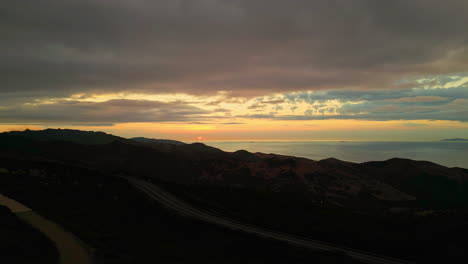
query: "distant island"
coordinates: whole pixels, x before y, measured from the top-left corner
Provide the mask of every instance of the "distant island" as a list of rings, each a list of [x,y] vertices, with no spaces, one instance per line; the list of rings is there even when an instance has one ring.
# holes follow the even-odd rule
[[[460,138],[453,138],[449,139],[444,139],[440,141],[443,141],[448,142],[446,141],[455,142],[468,142],[468,139]]]

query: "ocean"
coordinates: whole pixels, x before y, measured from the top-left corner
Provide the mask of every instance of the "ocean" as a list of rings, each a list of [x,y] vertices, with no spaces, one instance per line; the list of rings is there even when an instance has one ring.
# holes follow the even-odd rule
[[[377,161],[386,160],[395,157],[429,161],[450,167],[457,167],[468,168],[468,142],[381,142],[345,141],[233,141],[227,142],[211,141],[202,143],[230,152],[243,149],[252,152],[257,152],[281,154],[308,158],[314,160],[319,160],[332,157],[342,160],[354,162]]]

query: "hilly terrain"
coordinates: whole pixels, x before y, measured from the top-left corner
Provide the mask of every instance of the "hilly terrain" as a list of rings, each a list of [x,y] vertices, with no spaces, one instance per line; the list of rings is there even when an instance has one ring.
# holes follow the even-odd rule
[[[197,207],[212,211],[243,222],[270,229],[404,259],[425,263],[445,261],[448,257],[465,257],[462,249],[466,246],[465,238],[468,233],[468,169],[448,168],[431,162],[394,158],[389,160],[354,163],[334,159],[316,160],[273,154],[248,152],[244,150],[227,152],[199,143],[187,144],[175,141],[138,138],[128,139],[99,132],[48,129],[41,131],[8,132],[0,134],[0,167],[4,172],[0,191],[21,198],[25,204],[34,205],[79,233],[84,234],[81,239],[95,243],[101,253],[121,246],[130,247],[123,242],[106,245],[107,236],[121,242],[129,234],[116,238],[114,232],[124,227],[111,221],[117,218],[128,219],[127,211],[144,219],[147,209],[136,210],[130,202],[141,199],[121,177],[140,179],[154,183]],[[94,238],[93,234],[101,234],[93,226],[92,215],[101,219],[107,233]],[[74,204],[73,210],[69,212],[59,198]],[[109,210],[104,216],[100,208],[115,208],[116,216]],[[130,260],[142,252],[135,250],[127,254]],[[314,256],[326,259],[331,256]],[[135,225],[142,224],[132,220]]]
[[[50,129],[41,131],[8,132],[0,134],[0,155],[14,157],[60,161],[102,170],[108,173],[173,182],[236,186],[245,188],[268,189],[278,192],[299,192],[309,196],[310,200],[324,202],[343,207],[359,205],[359,200],[366,204],[371,199],[385,203],[403,203],[414,204],[431,202],[435,205],[457,206],[468,203],[468,170],[461,168],[449,168],[429,162],[395,158],[385,161],[358,163],[346,162],[331,158],[317,161],[301,158],[273,154],[253,153],[242,150],[231,153],[207,146],[201,143],[185,144],[181,142],[141,139],[131,140],[99,132],[85,132],[70,130],[55,130]]]

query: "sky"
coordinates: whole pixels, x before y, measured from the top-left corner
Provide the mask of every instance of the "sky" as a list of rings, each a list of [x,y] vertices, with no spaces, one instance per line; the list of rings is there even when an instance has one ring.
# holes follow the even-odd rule
[[[187,141],[238,140],[434,140],[468,136],[468,0],[394,0],[390,1],[356,0],[82,0],[19,0],[4,2],[0,7],[0,131],[53,128],[67,128],[108,132],[125,137],[140,136],[175,139]]]

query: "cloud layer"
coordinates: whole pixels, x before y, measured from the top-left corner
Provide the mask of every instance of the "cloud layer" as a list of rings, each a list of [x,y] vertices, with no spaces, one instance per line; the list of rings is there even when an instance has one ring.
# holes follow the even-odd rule
[[[366,91],[352,90],[331,90],[310,92],[297,92],[278,96],[286,103],[270,107],[260,101],[254,104],[257,113],[243,115],[244,118],[255,118],[285,120],[312,120],[343,119],[378,120],[382,121],[393,120],[446,120],[468,122],[468,87],[462,86],[448,89],[444,88],[428,89],[418,88],[394,90],[370,90]]]
[[[460,72],[468,69],[468,35],[466,29],[468,22],[468,2],[456,0],[403,0],[385,1],[363,0],[350,1],[328,0],[317,1],[301,0],[290,1],[276,0],[172,0],[151,1],[143,0],[130,1],[126,0],[105,1],[86,0],[6,1],[1,7],[0,26],[3,36],[0,45],[0,92],[18,91],[57,96],[79,92],[140,91],[151,93],[183,92],[191,94],[212,94],[218,91],[231,91],[234,95],[247,96],[289,91],[352,88],[376,89],[398,87],[395,82],[407,76]]]
[[[0,109],[0,121],[4,123],[63,124],[98,125],[111,125],[115,123],[144,122],[163,122],[168,121],[175,122],[190,121],[193,119],[200,119],[207,111],[179,102],[164,103],[163,102],[138,100],[111,100],[104,102],[57,101],[53,103],[41,104],[30,104]]]
[[[291,120],[357,119],[362,120],[444,120],[468,122],[468,1],[452,0],[398,0],[386,1],[364,0],[160,0],[156,1],[146,0],[22,0],[4,2],[0,8],[0,124],[50,124],[109,125],[117,123],[158,122],[184,122],[190,124],[253,125],[248,119]],[[406,127],[420,127],[419,123],[406,122]]]

